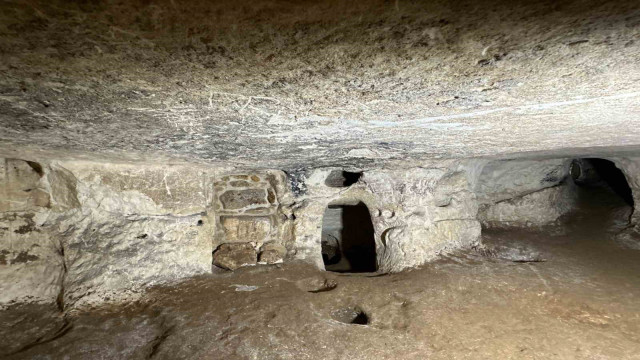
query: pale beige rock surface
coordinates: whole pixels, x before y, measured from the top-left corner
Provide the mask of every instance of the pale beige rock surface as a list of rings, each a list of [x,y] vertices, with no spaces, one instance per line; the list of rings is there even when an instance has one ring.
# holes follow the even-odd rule
[[[504,358],[515,357],[633,358],[638,352],[633,290],[618,281],[638,267],[632,253],[640,248],[640,213],[628,206],[606,204],[617,217],[613,222],[576,225],[577,191],[569,172],[571,159],[595,157],[611,160],[624,173],[636,205],[640,200],[640,7],[637,1],[560,0],[276,1],[92,1],[34,0],[0,2],[0,310],[0,321],[10,329],[0,344],[18,359],[40,356],[90,358],[398,358]],[[351,278],[324,272],[323,241],[343,231],[343,214],[328,207],[361,204],[371,221],[376,273]],[[531,239],[532,244],[503,251],[482,239],[495,235]],[[369,325],[352,328],[329,314],[368,315]],[[601,260],[552,240],[587,242],[587,248],[608,255]],[[537,244],[550,246],[544,259],[526,249]],[[554,296],[566,289],[575,290],[576,297]],[[548,268],[528,263],[549,260]],[[100,316],[85,316],[99,306]]]
[[[151,161],[172,159],[265,169],[293,169],[310,166],[402,164],[418,167],[423,158],[501,156],[539,151],[560,155],[639,147],[640,82],[640,8],[635,0],[603,1],[596,0],[576,1],[515,0],[349,1],[322,0],[310,2],[236,1],[186,1],[175,7],[171,1],[84,4],[60,1],[3,2],[1,12],[0,149],[6,157],[21,158],[16,149],[32,151],[31,155],[59,158],[64,156]]]
[[[257,253],[254,245],[247,243],[238,243],[236,244],[221,244],[213,253],[213,264],[219,267],[229,270],[235,270],[241,267],[256,265],[257,261]]]

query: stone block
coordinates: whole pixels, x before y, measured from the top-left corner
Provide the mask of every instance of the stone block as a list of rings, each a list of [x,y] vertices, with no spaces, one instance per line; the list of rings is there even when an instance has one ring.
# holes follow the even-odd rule
[[[282,262],[286,253],[285,247],[276,243],[272,242],[263,245],[260,252],[259,257],[259,263],[273,264]]]
[[[245,190],[229,190],[225,192],[220,196],[220,200],[225,210],[238,210],[258,206],[265,207],[269,206],[265,189],[247,189]]]
[[[243,180],[238,180],[234,181],[231,181],[229,184],[234,187],[242,188],[246,188],[251,186],[252,185],[248,182]]]
[[[48,173],[51,195],[52,209],[55,211],[63,211],[81,206],[77,197],[77,192],[76,188],[77,184],[77,180],[71,172],[61,167],[52,167]]]
[[[255,249],[251,244],[243,243],[236,244],[222,244],[213,252],[213,264],[219,267],[230,270],[234,270],[240,267],[254,265],[257,263],[257,254]]]
[[[230,216],[223,216],[221,222],[224,232],[226,243],[247,242],[252,242],[261,243],[269,239],[271,228],[271,222],[268,217]]]
[[[160,165],[105,164],[77,162],[60,162],[60,166],[69,171],[76,178],[72,182],[92,187],[92,192],[101,187],[106,187],[117,193],[126,193],[136,196],[140,194],[147,198],[146,202],[152,202],[154,209],[148,208],[143,212],[151,214],[173,214],[188,215],[206,211],[208,185],[205,180],[209,177],[206,169],[176,165],[167,166]]]
[[[452,196],[451,195],[443,194],[439,194],[435,196],[434,197],[434,205],[437,207],[446,207],[450,205],[452,200]]]

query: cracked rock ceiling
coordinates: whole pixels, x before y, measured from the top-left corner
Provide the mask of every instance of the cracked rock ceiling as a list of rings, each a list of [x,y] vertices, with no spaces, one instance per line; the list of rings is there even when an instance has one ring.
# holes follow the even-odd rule
[[[0,2],[0,156],[19,157],[30,154],[55,158],[85,158],[125,161],[188,162],[259,168],[410,166],[432,159],[471,157],[511,157],[526,154],[551,154],[633,150],[640,145],[640,6],[639,1],[525,1],[521,0],[427,1],[263,1],[38,1],[14,0]]]

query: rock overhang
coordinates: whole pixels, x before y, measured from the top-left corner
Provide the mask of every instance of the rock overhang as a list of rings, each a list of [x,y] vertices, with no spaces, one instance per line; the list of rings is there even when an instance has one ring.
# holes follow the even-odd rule
[[[290,169],[339,165],[347,167],[413,166],[427,159],[507,156],[531,152],[561,152],[573,147],[587,152],[608,147],[636,146],[640,145],[639,106],[640,9],[634,1],[588,2],[501,1],[331,2],[187,2],[176,8],[170,1],[84,4],[61,3],[4,4],[2,96],[0,100],[0,146],[5,153],[15,149],[56,150],[66,157],[195,162],[241,167]]]

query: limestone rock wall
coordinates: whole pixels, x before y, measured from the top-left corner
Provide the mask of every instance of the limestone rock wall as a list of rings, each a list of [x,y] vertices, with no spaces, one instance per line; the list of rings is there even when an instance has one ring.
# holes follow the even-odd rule
[[[634,209],[630,219],[631,225],[635,226],[640,233],[640,213],[637,209],[640,202],[640,157],[613,157],[608,159],[613,162],[624,174],[628,184],[631,189],[634,203]]]
[[[509,161],[459,160],[434,161],[412,169],[369,169],[355,177],[355,183],[327,182],[327,178],[343,169],[327,168],[310,171],[243,171],[194,166],[122,164],[89,162],[41,162],[1,159],[0,177],[0,307],[19,302],[57,302],[61,309],[136,298],[148,286],[213,271],[212,265],[232,270],[244,265],[271,264],[292,259],[308,261],[323,269],[321,242],[323,218],[328,205],[352,205],[362,202],[367,206],[373,224],[378,271],[393,272],[423,264],[448,251],[478,244],[482,223],[487,226],[532,226],[552,223],[572,208],[575,195],[568,173],[570,159]],[[640,161],[635,158],[611,158],[625,172],[636,201],[640,201]],[[635,212],[633,220],[637,225],[640,219]]]
[[[374,225],[378,270],[384,272],[392,272],[419,265],[433,259],[440,253],[477,243],[480,233],[480,225],[476,218],[477,204],[469,178],[474,166],[470,163],[452,161],[429,164],[423,167],[400,171],[388,170],[366,170],[356,184],[342,188],[328,187],[325,181],[333,169],[325,169],[291,176],[294,187],[298,192],[293,208],[295,217],[294,233],[296,241],[295,258],[311,262],[324,269],[321,253],[321,236],[323,216],[328,204],[352,204],[363,202],[368,207]]]
[[[71,163],[62,165],[71,172],[77,180],[76,190],[81,207],[50,218],[49,222],[64,249],[66,272],[64,284],[64,295],[65,303],[80,305],[135,296],[147,286],[210,271],[212,245],[210,227],[205,225],[207,206],[212,195],[210,189],[214,174],[206,169],[176,166],[146,166]]]
[[[554,223],[559,218],[574,208],[575,204],[576,194],[574,190],[571,186],[563,185],[544,189],[519,197],[517,197],[482,207],[478,217],[488,226],[540,226]]]
[[[19,160],[5,160],[2,181],[0,251],[1,305],[22,301],[57,301],[64,307],[85,305],[134,297],[147,286],[211,271],[213,227],[207,216],[207,210],[212,199],[214,174],[210,169],[178,166],[149,166],[76,162],[46,164]]]
[[[40,164],[13,159],[0,159],[0,307],[17,302],[55,302],[61,293],[64,270],[61,249],[48,232],[42,228],[54,200],[43,169]]]
[[[550,160],[518,160],[494,161],[486,163],[478,174],[474,188],[477,195],[480,209],[477,218],[486,226],[538,226],[550,224],[574,208],[576,199],[575,187],[569,177],[569,169],[570,159],[552,159]]]

